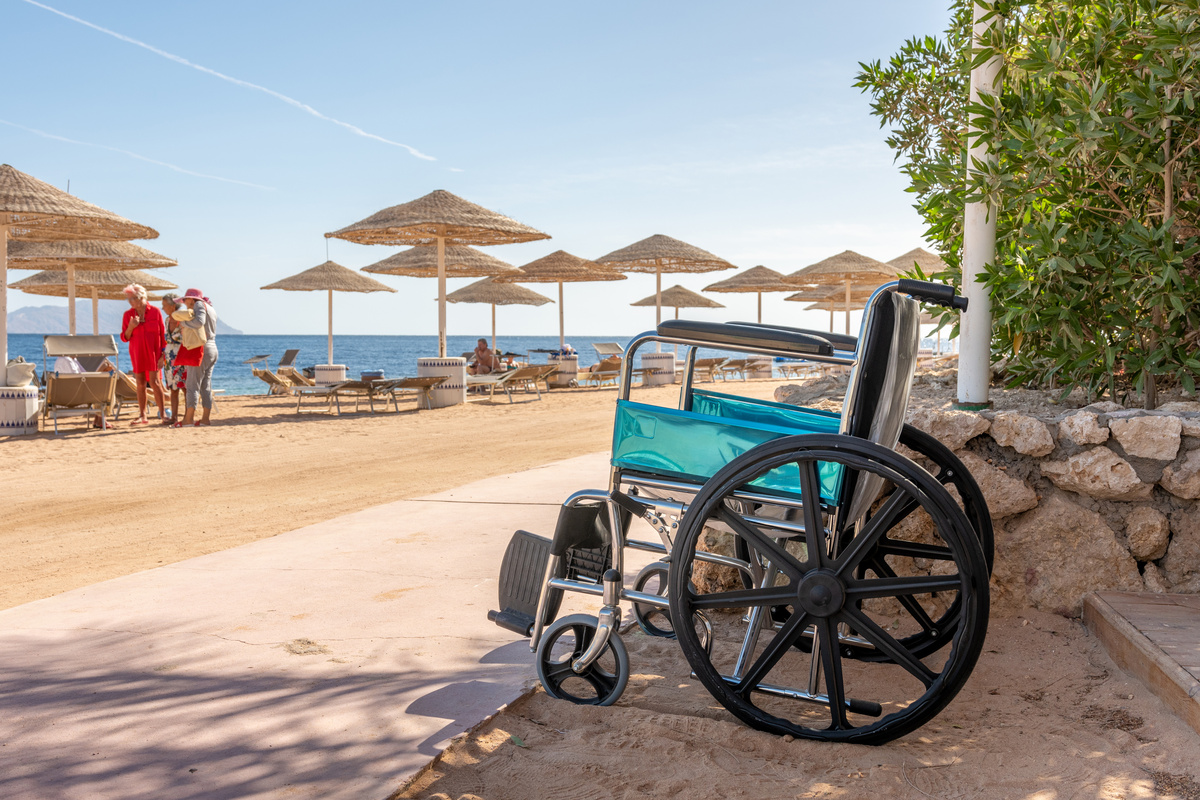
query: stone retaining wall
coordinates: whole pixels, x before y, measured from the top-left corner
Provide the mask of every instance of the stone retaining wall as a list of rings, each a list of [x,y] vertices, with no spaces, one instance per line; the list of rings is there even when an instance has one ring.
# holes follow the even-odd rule
[[[1128,410],[1106,401],[1048,418],[1009,411],[975,413],[963,411],[918,409],[910,413],[909,422],[938,438],[962,459],[982,489],[995,524],[996,562],[992,584],[994,609],[1011,611],[1024,606],[1079,617],[1084,594],[1099,589],[1200,594],[1200,403],[1171,403],[1156,411]]]

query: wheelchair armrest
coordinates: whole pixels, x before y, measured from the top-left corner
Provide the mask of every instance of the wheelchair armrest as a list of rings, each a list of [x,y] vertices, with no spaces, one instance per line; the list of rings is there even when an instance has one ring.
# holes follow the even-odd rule
[[[764,348],[786,351],[798,355],[833,355],[833,346],[824,334],[818,335],[768,327],[760,328],[734,324],[705,322],[689,320],[667,320],[658,324],[657,333],[661,336],[698,340],[716,347],[724,345],[749,349]]]
[[[752,322],[736,321],[728,324],[756,328],[768,328],[814,336],[829,341],[837,350],[854,352],[857,348],[858,337],[850,335],[784,326]]]

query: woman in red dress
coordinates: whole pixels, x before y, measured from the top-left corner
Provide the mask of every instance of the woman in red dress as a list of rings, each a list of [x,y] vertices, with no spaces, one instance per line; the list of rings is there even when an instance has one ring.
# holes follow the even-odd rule
[[[140,417],[130,425],[147,425],[147,383],[153,391],[160,419],[164,413],[164,397],[159,371],[164,345],[165,330],[161,312],[156,308],[147,304],[147,292],[141,285],[131,284],[123,289],[131,307],[123,315],[121,338],[128,343],[131,362],[131,372],[136,379],[137,395]]]

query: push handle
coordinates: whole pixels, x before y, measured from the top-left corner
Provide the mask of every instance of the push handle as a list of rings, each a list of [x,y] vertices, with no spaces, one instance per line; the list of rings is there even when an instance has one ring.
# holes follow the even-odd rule
[[[944,284],[906,279],[900,279],[896,290],[927,303],[953,308],[963,312],[967,309],[968,303],[967,298],[956,295],[952,286]]]

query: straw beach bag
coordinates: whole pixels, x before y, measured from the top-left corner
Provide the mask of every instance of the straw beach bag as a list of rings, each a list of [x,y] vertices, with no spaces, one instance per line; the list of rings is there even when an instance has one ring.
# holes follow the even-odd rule
[[[10,387],[24,387],[31,384],[35,375],[35,365],[24,360],[20,355],[16,358],[8,361],[6,367],[6,385]]]

